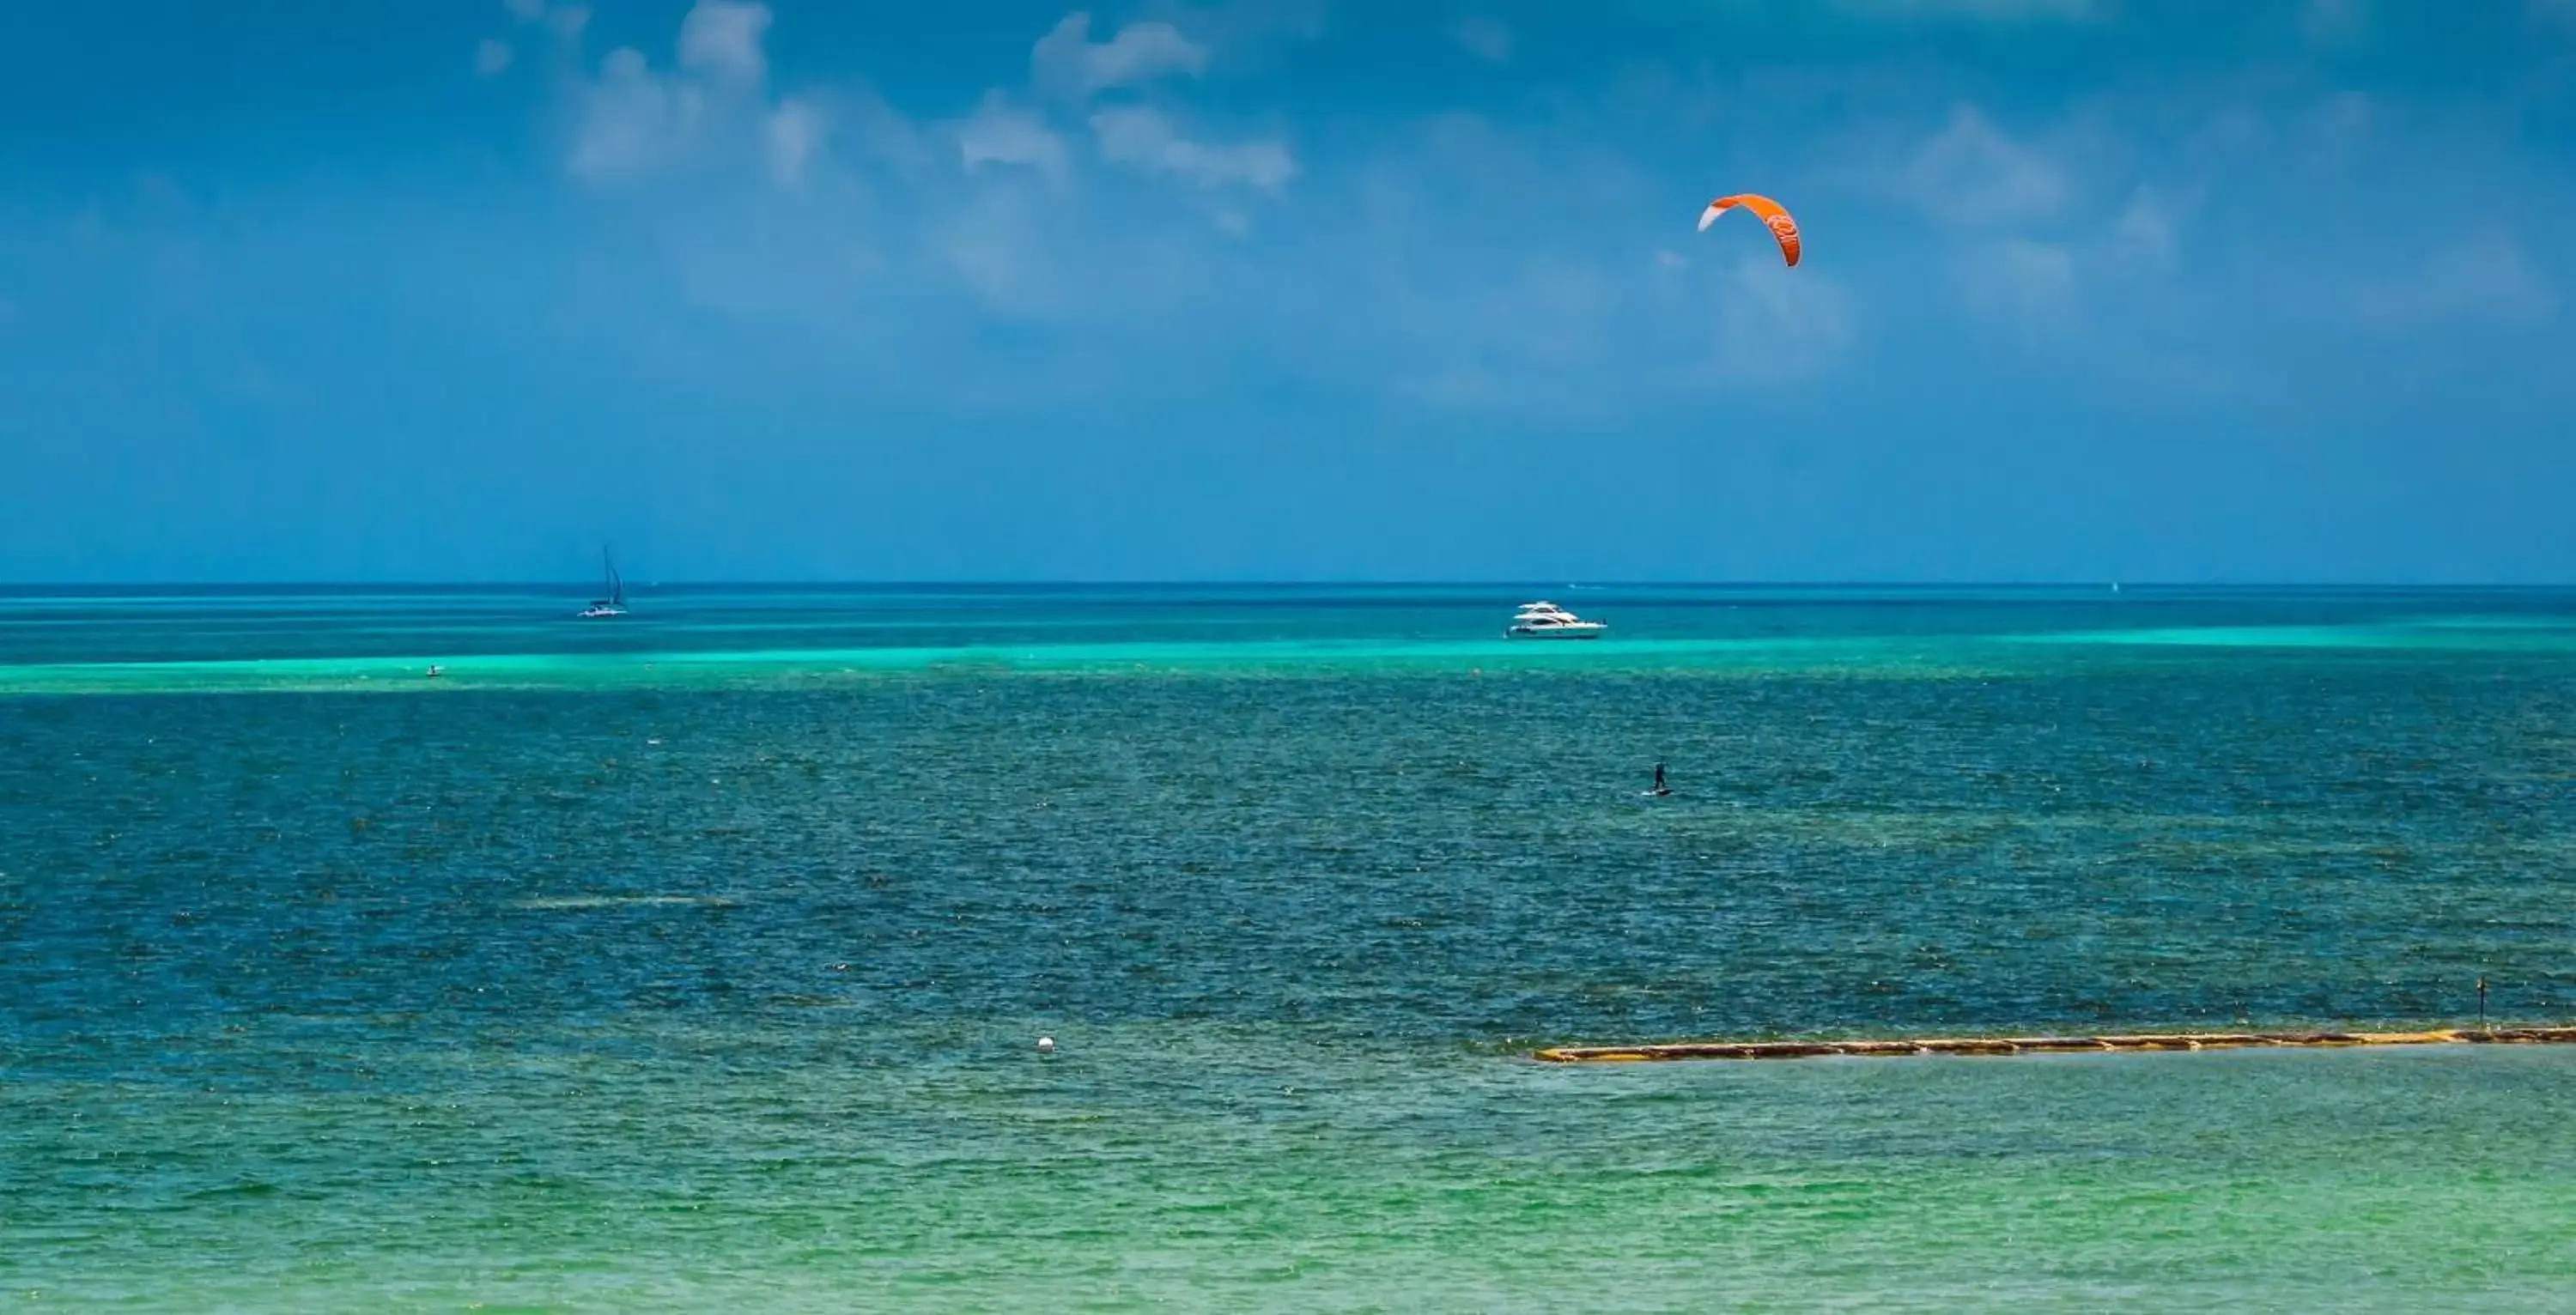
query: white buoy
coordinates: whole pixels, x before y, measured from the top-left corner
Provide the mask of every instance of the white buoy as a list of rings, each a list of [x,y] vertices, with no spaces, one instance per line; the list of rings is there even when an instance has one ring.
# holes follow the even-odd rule
[[[1041,1054],[1052,1054],[1055,1049],[1055,1042],[1051,1036],[1040,1036],[1037,1041],[1037,1048]]]

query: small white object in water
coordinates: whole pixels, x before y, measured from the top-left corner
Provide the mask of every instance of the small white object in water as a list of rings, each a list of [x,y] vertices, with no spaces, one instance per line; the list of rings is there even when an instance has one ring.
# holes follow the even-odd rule
[[[1041,1036],[1037,1042],[1037,1048],[1041,1054],[1052,1054],[1055,1049],[1055,1042],[1051,1036]]]

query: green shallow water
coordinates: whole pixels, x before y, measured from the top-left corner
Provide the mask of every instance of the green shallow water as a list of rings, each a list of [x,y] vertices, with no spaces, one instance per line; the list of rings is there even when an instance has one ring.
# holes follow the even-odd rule
[[[2548,1052],[2434,1051],[1555,1069],[1452,1048],[1397,1055],[1334,1045],[1283,1027],[1073,1026],[1051,1061],[978,1029],[927,1029],[856,1039],[817,1019],[546,1038],[494,1033],[463,1049],[381,1055],[371,1071],[321,1047],[304,1082],[229,1080],[192,1092],[113,1086],[51,1093],[85,1115],[21,1135],[14,1156],[56,1166],[47,1215],[13,1222],[11,1284],[54,1305],[574,1308],[1083,1309],[2150,1309],[2555,1310],[2576,1278],[2565,1185],[2576,1167],[2564,1130],[2575,1066]]]
[[[1763,1035],[2462,1022],[2485,976],[2500,1018],[2576,1017],[2576,657],[2561,646],[2576,607],[2552,594],[1764,591],[1527,589],[647,592],[634,628],[573,627],[552,600],[487,591],[7,598],[0,613],[0,1303],[130,1309],[2116,1309],[2557,1310],[2576,1287],[2576,1052],[2493,1048],[1561,1068],[1519,1058],[1537,1044]],[[1533,653],[1486,637],[1513,603],[1541,595],[1611,618],[1616,639]],[[1681,793],[1639,797],[1657,759]]]

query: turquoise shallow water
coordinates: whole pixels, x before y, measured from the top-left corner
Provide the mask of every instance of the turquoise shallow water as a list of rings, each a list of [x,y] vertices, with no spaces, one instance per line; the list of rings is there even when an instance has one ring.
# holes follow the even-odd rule
[[[2484,975],[2499,1017],[2575,1017],[2576,598],[2528,593],[1571,589],[641,591],[626,623],[572,623],[564,598],[498,591],[0,598],[0,1302],[137,1308],[1406,1309],[2562,1309],[2576,1284],[2576,1054],[2494,1049],[1556,1068],[1519,1059],[1534,1044],[1735,1035],[2464,1020]],[[1614,622],[1598,645],[1514,645],[1496,636],[1513,603],[1541,595]],[[1639,797],[1658,759],[1681,793]]]

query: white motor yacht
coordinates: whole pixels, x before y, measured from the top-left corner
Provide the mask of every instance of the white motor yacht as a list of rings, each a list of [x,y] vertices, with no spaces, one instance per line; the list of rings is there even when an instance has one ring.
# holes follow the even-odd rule
[[[1542,600],[1523,605],[1506,633],[1513,638],[1589,639],[1598,637],[1608,629],[1606,623],[1582,619],[1554,603]]]

